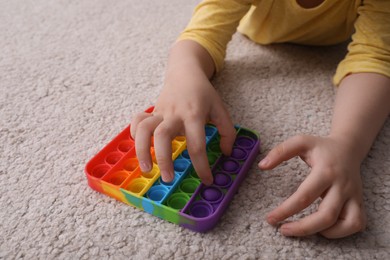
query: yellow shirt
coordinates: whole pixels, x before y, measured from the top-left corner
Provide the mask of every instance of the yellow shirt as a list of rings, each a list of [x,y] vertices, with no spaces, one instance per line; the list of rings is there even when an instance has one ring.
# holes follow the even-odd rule
[[[217,73],[222,69],[226,52],[226,47],[238,27],[238,31],[247,36],[255,42],[262,44],[288,42],[311,45],[328,45],[343,42],[352,36],[352,40],[348,47],[348,54],[339,65],[333,80],[337,86],[347,74],[362,72],[374,72],[390,77],[390,0],[326,0],[318,6],[310,9],[303,8],[294,0],[205,0],[196,7],[192,18],[184,32],[180,35],[179,40],[188,39],[196,41],[208,51],[214,60]]]

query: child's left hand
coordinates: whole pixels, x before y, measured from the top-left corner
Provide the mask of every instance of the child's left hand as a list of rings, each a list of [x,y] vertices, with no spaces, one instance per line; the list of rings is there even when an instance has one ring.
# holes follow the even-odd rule
[[[267,220],[271,225],[275,225],[289,217],[301,211],[314,202],[319,197],[323,198],[317,211],[297,221],[282,224],[280,228],[282,234],[286,236],[304,236],[319,233],[328,238],[337,238],[344,237],[363,230],[366,225],[366,215],[364,209],[362,197],[362,183],[360,175],[360,160],[354,155],[355,151],[347,143],[345,139],[331,136],[321,137],[301,135],[291,138],[272,149],[266,157],[259,163],[259,167],[264,170],[272,169],[282,162],[298,156],[305,161],[307,165],[311,167],[311,172],[294,193],[278,207],[268,214]]]

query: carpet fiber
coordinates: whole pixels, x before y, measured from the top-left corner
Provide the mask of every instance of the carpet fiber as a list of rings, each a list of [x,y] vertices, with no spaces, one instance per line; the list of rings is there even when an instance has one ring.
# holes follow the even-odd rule
[[[389,259],[390,229],[390,120],[386,122],[362,167],[364,186],[364,200],[368,214],[368,226],[366,231],[341,240],[329,240],[317,235],[304,238],[286,238],[263,220],[266,214],[293,193],[310,171],[300,159],[294,159],[271,171],[263,172],[254,165],[228,209],[216,227],[208,233],[198,234],[162,220],[89,189],[84,172],[85,163],[130,122],[132,115],[154,104],[161,88],[168,50],[186,24],[198,0],[160,0],[125,1],[91,0],[69,1],[18,0],[12,1],[0,0],[0,208],[0,259],[24,258],[29,259],[87,259],[91,258],[134,259],[257,259]],[[260,132],[262,141],[261,158],[275,145],[291,136],[299,133],[326,135],[330,125],[335,90],[330,82],[337,64],[345,56],[346,45],[327,47],[307,47],[292,45],[258,46],[237,33],[229,46],[225,69],[213,82],[221,94],[235,122]],[[315,210],[314,205],[293,218],[299,218]]]

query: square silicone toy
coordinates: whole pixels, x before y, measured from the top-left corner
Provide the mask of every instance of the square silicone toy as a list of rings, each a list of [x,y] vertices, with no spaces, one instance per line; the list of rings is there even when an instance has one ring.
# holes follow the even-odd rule
[[[235,194],[259,152],[260,141],[257,133],[251,130],[236,125],[237,134],[232,153],[230,157],[222,155],[219,145],[219,133],[214,125],[205,125],[207,154],[209,163],[215,182],[210,186],[203,185],[194,169],[186,147],[186,139],[182,136],[176,137],[172,142],[172,155],[175,175],[174,180],[170,183],[163,182],[160,176],[160,171],[154,156],[153,141],[151,151],[153,159],[153,169],[149,172],[141,172],[135,152],[135,144],[130,135],[130,125],[120,133],[86,164],[85,171],[89,186],[95,190],[161,218],[189,229],[200,232],[205,232],[215,226]],[[152,112],[154,107],[150,107],[146,112]]]

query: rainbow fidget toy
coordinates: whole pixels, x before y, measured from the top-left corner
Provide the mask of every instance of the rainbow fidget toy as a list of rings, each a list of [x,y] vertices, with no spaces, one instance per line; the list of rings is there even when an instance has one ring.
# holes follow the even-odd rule
[[[259,152],[259,135],[253,131],[237,126],[237,135],[231,156],[227,157],[222,154],[219,147],[219,135],[215,126],[205,125],[207,155],[214,178],[214,183],[209,187],[201,183],[193,167],[187,150],[185,137],[179,136],[172,141],[172,156],[175,174],[174,180],[170,183],[164,183],[160,177],[159,169],[155,159],[152,141],[151,153],[153,160],[153,169],[149,172],[141,172],[136,156],[134,140],[130,137],[130,125],[126,128],[86,164],[85,171],[89,186],[93,189],[166,220],[197,232],[204,232],[214,227],[232,199]],[[153,112],[153,106],[145,112]]]

